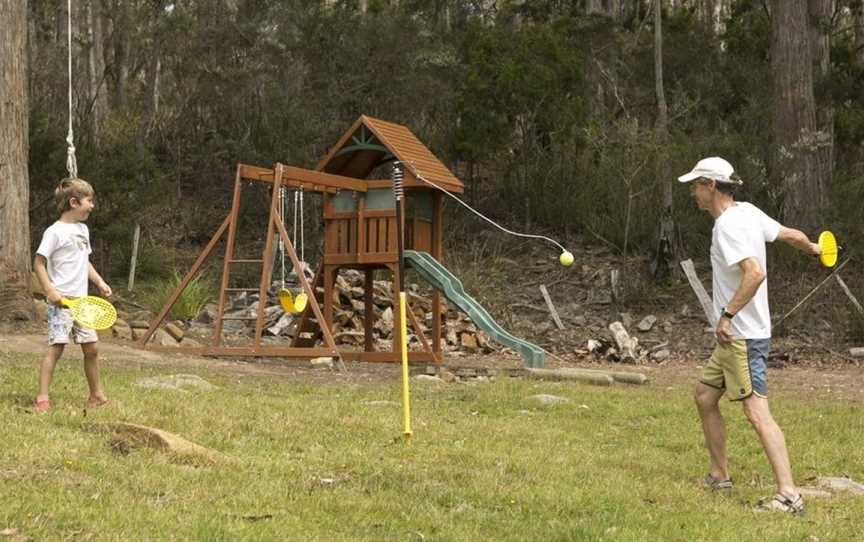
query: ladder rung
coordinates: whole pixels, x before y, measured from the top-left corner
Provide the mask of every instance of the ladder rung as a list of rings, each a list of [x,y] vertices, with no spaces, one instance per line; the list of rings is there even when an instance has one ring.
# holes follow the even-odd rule
[[[259,259],[233,259],[228,261],[231,263],[263,263],[263,260]]]
[[[226,293],[227,292],[259,292],[261,288],[225,288]]]
[[[229,320],[235,320],[252,321],[257,320],[257,317],[222,317],[223,322],[224,321]]]

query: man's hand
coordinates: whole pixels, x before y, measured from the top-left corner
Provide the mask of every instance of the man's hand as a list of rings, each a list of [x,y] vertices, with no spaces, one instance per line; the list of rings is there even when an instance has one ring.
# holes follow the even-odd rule
[[[731,329],[731,321],[727,318],[721,316],[718,321],[716,329],[715,334],[719,343],[726,345],[732,342]]]
[[[810,243],[809,252],[809,254],[815,257],[817,257],[821,255],[821,248],[819,244],[817,243]]]
[[[101,281],[96,285],[102,296],[107,298],[111,296],[113,292],[109,285],[103,281]]]

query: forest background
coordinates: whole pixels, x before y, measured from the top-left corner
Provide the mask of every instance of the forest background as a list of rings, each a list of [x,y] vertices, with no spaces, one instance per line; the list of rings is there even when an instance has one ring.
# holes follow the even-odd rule
[[[645,255],[656,278],[666,277],[678,258],[706,256],[711,227],[674,180],[705,155],[723,155],[746,182],[737,199],[753,201],[768,213],[812,236],[832,228],[850,249],[864,233],[860,213],[864,198],[864,7],[861,0],[655,0],[506,1],[402,0],[315,1],[307,0],[80,0],[72,3],[72,116],[80,175],[94,184],[99,202],[90,222],[97,268],[111,277],[128,273],[133,227],[141,225],[140,275],[154,278],[185,268],[228,212],[236,162],[268,167],[275,162],[311,167],[361,113],[406,125],[465,182],[467,202],[512,228],[596,241],[623,255]],[[50,196],[65,172],[67,117],[67,0],[30,0],[26,4],[29,212],[28,250],[32,254],[44,228],[57,218]],[[449,250],[505,250],[506,238],[489,244],[471,216],[449,205],[445,233]],[[306,214],[315,247],[314,227],[320,216],[314,205]],[[8,11],[21,1],[1,0]],[[780,256],[780,267],[797,264]],[[15,218],[5,212],[4,229]]]

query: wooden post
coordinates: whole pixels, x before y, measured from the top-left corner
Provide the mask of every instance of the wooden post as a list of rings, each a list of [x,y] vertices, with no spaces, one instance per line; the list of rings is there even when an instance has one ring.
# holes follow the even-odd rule
[[[129,292],[133,291],[134,285],[139,243],[140,235],[140,224],[136,223],[133,234],[132,251],[128,281],[128,285],[127,288]]]
[[[864,318],[864,308],[853,294],[849,288],[843,280],[839,274],[835,275],[836,280],[852,303],[860,315]]]
[[[680,264],[688,280],[702,307],[708,322],[713,328],[717,326],[718,316],[715,311],[712,300],[705,290],[695,271],[695,268],[691,259],[680,261]]]
[[[542,294],[553,319],[556,325],[559,330],[563,330],[564,326],[558,314],[556,309],[553,304],[550,296],[544,283],[539,287]]]

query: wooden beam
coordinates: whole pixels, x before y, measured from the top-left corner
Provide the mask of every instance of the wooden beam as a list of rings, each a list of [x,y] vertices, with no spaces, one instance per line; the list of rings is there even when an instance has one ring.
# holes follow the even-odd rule
[[[316,347],[308,348],[270,345],[257,347],[242,346],[206,347],[191,347],[177,346],[177,347],[149,345],[145,349],[149,351],[190,354],[194,355],[213,356],[266,357],[309,358],[340,355],[338,350],[322,347]]]
[[[687,259],[680,262],[681,267],[687,277],[691,287],[696,295],[705,314],[707,321],[712,328],[717,326],[718,316],[715,311],[712,300],[705,290],[701,282],[696,273],[695,268],[691,259]]]
[[[299,185],[312,187],[318,185],[339,189],[347,189],[362,192],[367,192],[367,185],[365,180],[356,178],[332,174],[290,166],[283,166],[282,181],[283,184]]]

